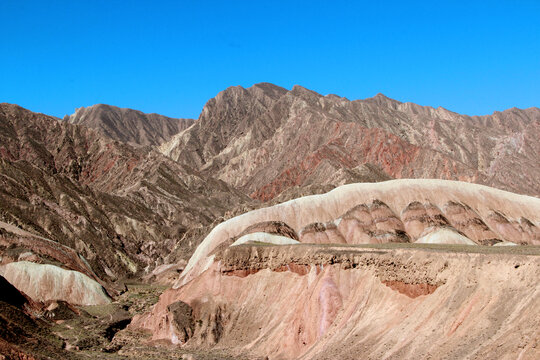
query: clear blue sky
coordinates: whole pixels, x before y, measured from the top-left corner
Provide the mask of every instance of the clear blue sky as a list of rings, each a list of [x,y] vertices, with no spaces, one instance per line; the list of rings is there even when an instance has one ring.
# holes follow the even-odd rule
[[[334,93],[352,99],[371,97],[379,92],[401,101],[409,101],[473,115],[486,114],[512,107],[540,106],[540,0],[486,1],[202,1],[130,1],[98,0],[42,1],[0,0],[0,102],[16,103],[29,109],[61,117],[74,111],[76,107],[104,103],[177,117],[197,117],[205,102],[227,87],[237,85],[248,87],[257,82],[271,82],[287,88],[299,84],[323,94]]]

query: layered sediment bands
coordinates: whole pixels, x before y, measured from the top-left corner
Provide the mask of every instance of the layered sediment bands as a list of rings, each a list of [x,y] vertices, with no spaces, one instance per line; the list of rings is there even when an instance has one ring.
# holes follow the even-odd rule
[[[404,225],[397,215],[383,202],[376,199],[370,204],[361,204],[356,206],[349,210],[337,220],[338,224],[338,231],[342,234],[344,234],[345,242],[350,244],[359,243],[375,243],[398,242],[409,242],[409,237],[404,230]]]
[[[246,89],[237,86],[226,89],[207,102],[195,124],[161,146],[161,151],[175,160],[196,167],[202,172],[218,178],[260,200],[267,201],[293,189],[310,189],[317,192],[321,187],[342,185],[347,183],[384,181],[393,178],[437,178],[480,183],[515,192],[538,196],[540,192],[540,170],[538,163],[540,128],[540,108],[510,109],[487,116],[471,117],[440,108],[433,108],[392,100],[381,94],[369,99],[352,101],[335,95],[323,96],[300,86],[295,86],[290,90],[262,82]]]
[[[530,360],[539,356],[537,320],[540,315],[540,289],[535,285],[540,272],[539,256],[525,255],[466,253],[403,249],[395,250],[369,250],[343,246],[296,245],[292,246],[247,246],[233,247],[217,254],[214,262],[204,273],[180,288],[166,291],[151,312],[135,319],[131,326],[152,330],[154,340],[184,338],[183,348],[225,348],[254,357],[267,356],[271,359],[444,358],[496,358],[519,357]],[[168,306],[179,301],[190,305],[195,326],[191,338],[171,325],[175,315]],[[240,277],[234,271],[244,271]]]
[[[299,239],[298,235],[295,230],[282,221],[266,221],[268,222],[263,222],[252,225],[246,228],[243,232],[239,234],[239,237],[253,233],[262,232],[271,234],[276,235],[284,236],[298,241]]]
[[[401,218],[403,222],[405,231],[410,235],[412,239],[418,239],[426,228],[437,226],[444,226],[449,224],[448,220],[444,216],[439,208],[431,203],[423,204],[418,201],[417,201],[411,203],[401,211]]]
[[[62,267],[82,273],[106,288],[108,293],[112,295],[116,295],[118,291],[114,288],[112,284],[104,281],[97,276],[91,268],[87,261],[73,249],[54,241],[33,234],[9,224],[4,223],[0,221],[0,231],[4,230],[5,233],[0,234],[0,265],[5,265],[9,263],[24,260],[40,263],[59,263]]]
[[[300,234],[300,241],[304,243],[329,244],[330,243],[346,243],[345,239],[342,235],[337,226],[332,221],[327,223],[313,223],[308,225],[301,229]]]
[[[0,104],[0,221],[12,224],[18,228],[69,247],[84,257],[99,278],[110,281],[136,276],[160,265],[182,259],[186,260],[205,235],[206,228],[227,214],[233,214],[237,208],[250,209],[253,203],[247,196],[219,181],[202,175],[197,171],[173,161],[150,147],[136,147],[116,141],[82,125],[71,124],[46,115],[35,113],[12,104]]]
[[[525,244],[540,244],[539,230],[540,224],[540,199],[511,193],[480,185],[453,181],[416,179],[418,180],[395,180],[378,183],[368,183],[344,185],[322,195],[307,196],[269,207],[255,210],[231,219],[215,227],[195,252],[175,287],[185,284],[210,266],[213,254],[226,248],[241,234],[252,225],[267,222],[282,222],[298,233],[300,242],[327,243],[346,243],[350,244],[365,243],[413,242],[439,229],[447,229],[455,242],[460,236],[477,244],[490,245],[503,241]],[[429,240],[444,243],[448,240],[443,232]],[[519,233],[519,238],[506,229],[510,222]],[[505,221],[493,216],[495,210]],[[459,244],[468,243],[460,240]]]
[[[515,239],[514,243],[523,244],[527,244],[529,239],[540,239],[540,227],[532,225],[530,221],[524,218],[509,220],[502,213],[494,211],[487,217],[486,222],[490,228],[503,235],[504,239]]]
[[[470,206],[466,204],[449,201],[444,206],[444,212],[450,223],[458,230],[464,233],[468,237],[475,240],[482,245],[493,245],[493,244],[501,241],[498,237],[487,225],[482,219]]]

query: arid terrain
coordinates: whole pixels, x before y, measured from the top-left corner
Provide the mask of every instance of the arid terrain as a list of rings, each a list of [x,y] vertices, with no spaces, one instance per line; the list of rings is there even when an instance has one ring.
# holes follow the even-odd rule
[[[517,353],[522,358],[534,359],[539,355],[537,322],[539,305],[537,279],[540,267],[538,246],[499,246],[510,242],[506,240],[493,244],[480,235],[503,229],[498,222],[488,225],[483,220],[495,209],[504,207],[505,227],[518,219],[537,218],[540,200],[477,185],[437,180],[395,180],[383,183],[346,185],[323,195],[310,196],[250,212],[226,221],[215,228],[198,248],[173,288],[164,293],[152,311],[136,317],[130,326],[150,330],[154,341],[166,340],[176,343],[185,343],[184,348],[228,349],[241,356],[283,359],[380,358],[511,358]],[[190,306],[190,318],[180,317],[181,304]],[[420,196],[428,205],[420,207],[416,201]],[[375,206],[364,205],[369,198]],[[461,204],[459,213],[452,204]],[[434,241],[421,241],[431,235]]]
[[[369,99],[353,101],[334,95],[323,96],[298,85],[289,90],[263,82],[248,88],[230,87],[208,101],[197,120],[179,119],[101,104],[82,108],[62,119],[34,112],[12,104],[0,104],[0,358],[9,359],[336,359],[540,359],[540,143],[540,108],[512,109],[484,116],[465,116],[443,109],[396,101],[379,94]]]

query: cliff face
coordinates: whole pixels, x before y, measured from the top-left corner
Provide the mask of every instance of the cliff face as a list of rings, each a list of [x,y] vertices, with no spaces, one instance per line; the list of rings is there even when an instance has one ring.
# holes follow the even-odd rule
[[[374,243],[411,243],[423,239],[433,233],[441,243],[447,242],[449,236],[437,235],[441,231],[455,234],[450,238],[463,237],[477,244],[491,245],[503,242],[537,244],[540,240],[539,222],[540,202],[538,198],[515,194],[476,184],[443,180],[393,180],[388,182],[351,184],[342,186],[322,195],[307,196],[269,207],[255,210],[231,219],[215,227],[197,249],[191,258],[177,286],[186,283],[201,273],[211,262],[213,252],[230,245],[250,227],[256,224],[271,221],[282,222],[295,231],[301,242],[316,243],[344,243],[351,244]]]
[[[215,262],[200,276],[179,289],[166,291],[151,313],[136,318],[131,326],[145,328],[152,331],[154,339],[166,339],[187,349],[233,348],[240,356],[256,358],[267,355],[270,359],[311,359],[446,358],[457,359],[470,357],[489,358],[519,357],[530,360],[538,356],[536,322],[539,315],[538,289],[535,282],[540,270],[539,257],[530,255],[490,254],[401,249],[363,249],[334,246],[244,246],[231,248],[216,255]],[[187,309],[178,308],[173,304],[184,304]]]
[[[333,95],[323,96],[299,86],[289,91],[271,84],[257,84],[250,88],[233,87],[224,91],[207,103],[195,125],[161,146],[161,151],[175,160],[196,166],[205,173],[213,175],[261,200],[270,200],[290,188],[329,185],[335,186],[353,182],[386,180],[392,178],[437,178],[481,183],[507,190],[537,196],[540,192],[538,162],[537,155],[540,151],[536,138],[540,135],[540,110],[536,108],[522,110],[512,109],[488,116],[470,117],[439,108],[425,107],[410,103],[399,103],[380,94],[370,99],[353,101]]]
[[[96,130],[101,134],[118,141],[137,145],[152,146],[157,146],[169,140],[173,136],[186,129],[194,123],[194,119],[176,119],[157,114],[146,114],[139,111],[102,104],[98,104],[88,107],[82,107],[77,109],[75,113],[70,116],[66,116],[64,120],[72,124],[79,124]]]

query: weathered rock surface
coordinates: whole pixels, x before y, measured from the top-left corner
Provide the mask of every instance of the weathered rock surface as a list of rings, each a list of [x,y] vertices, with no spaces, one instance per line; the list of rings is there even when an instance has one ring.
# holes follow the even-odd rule
[[[50,330],[45,322],[34,314],[43,313],[43,304],[36,303],[25,294],[21,292],[17,289],[3,277],[0,275],[0,355],[6,359],[47,359],[60,357],[64,359],[72,359],[76,357],[64,350],[62,341],[55,335]]]
[[[242,236],[235,241],[230,246],[235,246],[251,242],[257,242],[261,243],[278,245],[297,244],[300,242],[285,236],[275,235],[263,232],[258,232],[256,233],[252,233]]]
[[[5,265],[13,262],[22,261],[29,261],[41,264],[47,264],[58,265],[66,269],[79,272],[94,280],[107,289],[107,292],[111,295],[115,295],[119,292],[111,282],[104,281],[97,276],[86,260],[73,249],[69,247],[52,240],[36,235],[12,225],[0,221],[0,265]]]
[[[99,104],[88,107],[83,107],[76,109],[75,113],[64,118],[64,121],[74,124],[78,124],[95,129],[100,133],[118,141],[138,145],[146,145],[157,146],[169,140],[173,136],[186,129],[194,123],[195,119],[176,119],[153,113],[147,114],[135,110],[102,104]]]
[[[515,192],[538,196],[540,192],[540,168],[538,164],[539,144],[536,140],[540,135],[540,109],[533,108],[522,110],[514,108],[487,116],[468,117],[440,108],[436,109],[390,99],[381,94],[369,99],[352,101],[333,95],[324,96],[296,85],[291,91],[263,82],[249,88],[231,87],[209,100],[194,125],[161,146],[161,151],[174,159],[198,168],[204,173],[217,177],[259,199],[268,200],[291,188],[311,186],[338,186],[346,183],[387,180],[391,178],[437,178],[480,183]]]
[[[63,269],[57,266],[48,264],[38,264],[26,261],[19,261],[0,266],[0,274],[18,289],[22,291],[35,301],[41,302],[61,300],[76,305],[101,305],[109,303],[111,299],[106,293],[103,287],[96,281],[81,273],[76,271]]]
[[[74,316],[68,303],[107,303],[102,287],[115,296],[114,281],[136,277],[176,286],[164,294],[152,312],[137,318],[133,327],[150,329],[155,340],[166,339],[198,354],[199,350],[258,358],[502,358],[538,358],[538,288],[539,262],[531,248],[507,245],[540,245],[540,200],[474,184],[437,180],[390,180],[396,178],[439,178],[478,183],[535,196],[540,194],[539,166],[540,109],[513,109],[487,116],[472,117],[389,99],[380,94],[371,99],[352,101],[333,95],[323,96],[296,85],[291,91],[269,84],[258,84],[248,89],[233,86],[207,102],[198,121],[171,118],[103,105],[82,108],[64,121],[8,104],[0,104],[0,261],[2,272],[23,290],[39,300],[54,299],[45,313],[60,319]],[[124,340],[110,341],[129,322],[130,316],[112,319],[99,329],[99,338],[70,334],[64,345],[23,309],[0,299],[0,350],[16,357],[29,357],[22,343],[45,344],[43,354],[65,347],[99,351],[120,351]],[[260,206],[260,200],[273,204],[294,200],[222,221]],[[326,195],[296,197],[324,193],[341,184],[367,182],[338,188]],[[27,336],[28,329],[42,330],[45,337]],[[93,320],[90,316],[82,323],[87,329]],[[188,263],[184,262],[205,237]]]
[[[317,359],[444,358],[451,359],[474,358],[509,358],[534,359],[539,357],[537,319],[540,315],[538,277],[540,273],[540,256],[526,255],[471,253],[448,250],[396,249],[392,250],[337,246],[300,245],[284,246],[243,246],[232,247],[217,254],[215,260],[207,270],[182,287],[166,291],[151,312],[135,318],[132,327],[141,327],[152,331],[154,340],[163,339],[180,343],[184,349],[233,349],[240,354],[250,353],[253,358],[267,356],[271,359]],[[192,335],[186,337],[184,331],[170,325],[176,316],[169,306],[179,301],[188,304],[195,324]]]
[[[34,307],[30,298],[26,294],[22,293],[14,286],[4,277],[0,275],[0,289],[3,289],[0,293],[0,301],[22,309],[26,306],[30,305],[30,310]]]
[[[420,237],[415,243],[432,244],[444,244],[467,245],[476,245],[476,243],[465,236],[460,234],[456,231],[450,228],[440,228],[436,230],[426,229],[429,230],[427,234]]]
[[[537,245],[540,238],[528,230],[540,226],[540,199],[511,193],[480,185],[444,180],[393,180],[388,182],[344,185],[326,194],[308,196],[244,214],[217,225],[197,249],[175,286],[165,292],[150,312],[134,318],[131,327],[151,330],[154,340],[168,340],[187,349],[226,349],[254,357],[267,356],[271,359],[442,358],[503,358],[517,356],[523,359],[536,359],[540,354],[536,319],[540,314],[540,288],[536,285],[540,271],[540,254],[534,248],[477,246],[513,241]],[[196,324],[187,331],[183,326],[174,326],[177,316],[170,305],[180,303],[184,306],[181,324]],[[508,237],[511,231],[498,231],[496,224],[503,224],[502,230],[514,223],[517,237]],[[399,246],[358,247],[363,243],[392,243]],[[286,243],[285,239],[296,245],[272,245]],[[490,218],[493,228],[486,224]]]
[[[134,147],[111,140],[81,125],[73,125],[45,115],[33,113],[15,105],[0,104],[0,220],[33,234],[59,243],[73,249],[84,257],[100,279],[115,280],[141,273],[165,262],[166,256],[178,260],[188,257],[205,234],[199,232],[239,206],[251,204],[251,199],[228,186],[224,182],[207,177],[188,167],[177,163],[150,148]]]
[[[214,252],[230,245],[247,229],[257,224],[271,221],[284,223],[298,234],[301,243],[345,243],[349,244],[401,242],[413,242],[441,229],[450,230],[451,237],[459,236],[481,245],[490,245],[503,241],[535,245],[540,244],[540,198],[510,193],[481,185],[444,180],[418,180],[395,180],[378,183],[365,183],[344,185],[325,194],[304,197],[273,206],[252,211],[229,220],[215,227],[197,249],[188,264],[177,286],[186,283],[204,271],[212,262]],[[446,235],[436,241],[440,243],[453,242]]]

